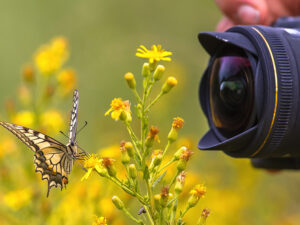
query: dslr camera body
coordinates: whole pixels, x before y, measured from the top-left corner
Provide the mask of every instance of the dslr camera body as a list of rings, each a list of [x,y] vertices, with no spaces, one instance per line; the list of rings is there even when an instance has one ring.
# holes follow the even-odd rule
[[[200,102],[209,124],[209,130],[199,142],[198,147],[202,150],[221,150],[233,157],[251,158],[253,167],[269,169],[300,169],[300,17],[288,17],[279,19],[271,26],[262,26],[258,25],[248,26],[235,26],[224,32],[210,32],[200,33],[198,37],[201,44],[210,55],[210,59],[201,81],[199,91]]]

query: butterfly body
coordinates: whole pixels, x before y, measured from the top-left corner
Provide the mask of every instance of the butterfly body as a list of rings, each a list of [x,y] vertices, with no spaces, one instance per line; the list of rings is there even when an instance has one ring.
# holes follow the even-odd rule
[[[80,158],[85,154],[84,152],[78,153],[78,149],[76,141],[77,118],[78,104],[78,91],[75,90],[74,94],[73,103],[73,108],[71,116],[70,129],[70,133],[69,142],[65,145],[54,139],[42,133],[29,128],[14,124],[0,121],[0,125],[2,126],[11,132],[34,152],[34,156],[35,172],[41,172],[42,180],[48,180],[48,186],[47,197],[48,197],[51,187],[58,187],[62,189],[64,187],[68,184],[68,176],[72,170],[73,165],[75,160]]]

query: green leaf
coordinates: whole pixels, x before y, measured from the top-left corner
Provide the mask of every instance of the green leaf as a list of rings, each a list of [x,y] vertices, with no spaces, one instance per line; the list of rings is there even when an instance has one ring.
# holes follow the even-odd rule
[[[166,174],[166,171],[154,181],[152,186],[153,188],[159,183],[160,183],[163,178]]]
[[[176,200],[173,206],[171,218],[171,221],[175,221],[175,217],[176,215],[178,203],[178,199],[176,197]]]
[[[140,159],[138,154],[135,152],[135,158],[138,165],[138,168],[141,168],[142,167],[142,163]]]
[[[150,177],[149,173],[148,166],[146,165],[143,172],[143,176],[144,180],[148,180]]]

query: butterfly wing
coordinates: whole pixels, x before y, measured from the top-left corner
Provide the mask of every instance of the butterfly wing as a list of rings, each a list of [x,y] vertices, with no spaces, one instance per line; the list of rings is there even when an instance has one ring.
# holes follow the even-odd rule
[[[68,174],[71,172],[74,161],[72,155],[72,150],[68,148],[71,148],[44,134],[29,128],[5,122],[0,121],[0,125],[7,129],[12,133],[25,144],[35,153],[34,156],[35,171],[40,172],[43,180],[46,179],[48,182],[48,187],[47,198],[52,187],[58,187],[62,188],[64,186],[68,183]]]
[[[77,120],[78,112],[79,98],[79,94],[78,90],[76,90],[74,91],[73,100],[73,106],[71,116],[70,122],[69,135],[69,143],[75,143],[77,127]]]

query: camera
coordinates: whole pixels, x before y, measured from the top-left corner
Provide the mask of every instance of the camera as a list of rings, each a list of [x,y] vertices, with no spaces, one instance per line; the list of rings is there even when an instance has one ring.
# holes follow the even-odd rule
[[[210,60],[201,80],[199,88],[199,97],[201,106],[208,120],[209,130],[201,139],[198,144],[198,148],[202,150],[221,150],[232,157],[251,158],[252,165],[257,168],[274,169],[300,169],[300,17],[287,17],[278,19],[272,26],[252,25],[245,25],[235,26],[224,32],[205,32],[198,35],[200,43],[210,56]]]

